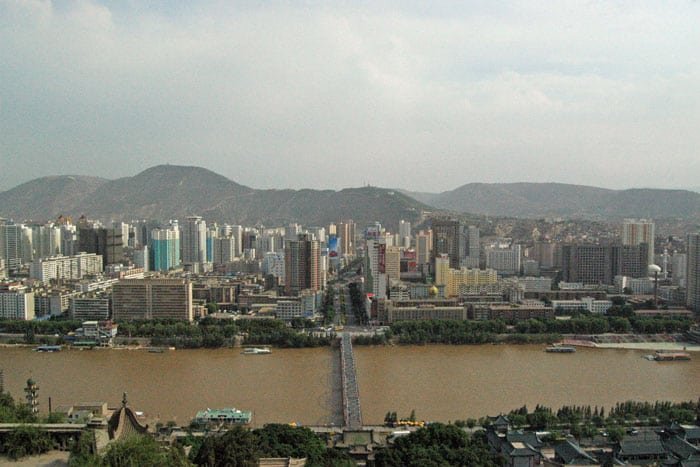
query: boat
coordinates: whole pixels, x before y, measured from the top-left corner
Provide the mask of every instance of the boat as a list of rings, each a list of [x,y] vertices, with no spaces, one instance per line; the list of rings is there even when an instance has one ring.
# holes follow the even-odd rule
[[[61,346],[59,345],[41,345],[34,349],[37,352],[56,352],[61,350]]]
[[[576,348],[571,346],[564,346],[554,345],[552,346],[548,346],[545,350],[545,352],[552,353],[572,353],[576,352]]]
[[[271,350],[268,348],[246,348],[243,352],[244,355],[250,355],[267,354],[271,354]]]
[[[164,353],[164,349],[158,348],[151,348],[147,351],[150,353]]]
[[[218,428],[234,426],[244,426],[250,424],[252,417],[252,412],[248,411],[242,411],[235,408],[211,409],[208,408],[204,411],[198,412],[192,422],[193,425],[202,428]]]
[[[659,350],[655,352],[655,361],[686,361],[691,359],[691,355],[687,352],[677,351],[667,351]]]

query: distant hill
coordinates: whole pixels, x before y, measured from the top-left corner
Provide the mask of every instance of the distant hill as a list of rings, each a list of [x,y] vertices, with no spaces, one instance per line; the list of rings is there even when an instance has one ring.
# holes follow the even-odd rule
[[[156,219],[160,220],[181,219],[189,215],[199,215],[210,221],[255,225],[260,224],[273,226],[296,222],[306,225],[324,225],[344,219],[353,219],[361,225],[377,220],[388,225],[397,225],[402,218],[414,222],[420,219],[421,212],[429,207],[397,191],[371,187],[337,190],[258,190],[241,185],[209,170],[197,167],[161,165],[146,170],[134,176],[111,180],[73,176],[47,177],[31,181],[0,194],[0,217],[43,221],[70,214],[74,219],[85,213],[90,218],[106,220]]]
[[[685,190],[651,189],[638,189],[614,190],[585,186],[555,183],[512,183],[502,184],[470,183],[453,190],[437,194],[405,192],[406,194],[439,209],[495,216],[522,217],[610,218],[635,217],[700,219],[700,194]]]
[[[74,213],[72,207],[84,205],[89,199],[92,194],[109,181],[101,178],[85,176],[49,176],[32,180],[7,191],[0,193],[0,217],[11,219],[31,219],[39,221],[46,221],[57,218],[61,214],[70,215]]]
[[[81,215],[106,221],[144,219],[181,219],[189,215],[199,215],[210,221],[255,225],[280,226],[294,221],[308,226],[323,225],[345,219],[353,219],[361,226],[376,220],[392,229],[404,218],[416,225],[422,223],[426,211],[448,211],[500,217],[556,217],[594,219],[627,217],[674,218],[700,222],[700,193],[683,190],[640,189],[618,190],[554,183],[519,183],[499,184],[471,183],[443,193],[415,193],[372,187],[353,188],[340,190],[258,190],[237,183],[204,168],[168,165],[160,165],[146,170],[134,176],[111,180],[82,176],[57,176],[40,178],[0,193],[0,217],[43,222],[65,215],[75,219]]]

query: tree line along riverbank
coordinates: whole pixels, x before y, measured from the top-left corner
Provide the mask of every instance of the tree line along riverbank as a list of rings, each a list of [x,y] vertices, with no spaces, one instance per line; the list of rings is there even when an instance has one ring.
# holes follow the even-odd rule
[[[415,344],[427,344],[544,343],[556,342],[568,334],[675,334],[687,332],[693,325],[693,320],[686,318],[676,318],[621,316],[590,316],[580,315],[565,319],[530,319],[523,321],[488,320],[482,321],[440,320],[395,322],[382,332],[355,336],[353,342],[358,345]],[[171,320],[159,320],[118,322],[120,340],[127,344],[136,344],[146,338],[151,346],[170,346],[178,348],[217,348],[244,345],[267,345],[285,348],[317,347],[333,345],[337,336],[332,332],[318,332],[318,325],[310,320],[296,319],[289,323],[274,319],[220,319],[205,317],[194,324]],[[26,321],[0,320],[0,332],[14,335],[7,343],[26,344],[65,344],[68,334],[81,326],[81,321],[61,319],[51,319],[43,321]]]
[[[288,458],[305,458],[308,466],[350,466],[356,464],[349,454],[349,446],[331,432],[317,433],[308,428],[276,423],[268,424],[261,428],[236,427],[224,432],[197,432],[191,427],[181,427],[168,423],[141,437],[135,436],[112,442],[102,452],[96,453],[94,431],[87,429],[71,442],[69,466],[86,466],[150,465],[154,466],[233,465],[257,465],[259,459],[267,457]],[[607,446],[620,442],[626,433],[634,433],[637,428],[667,426],[673,423],[690,424],[700,421],[700,401],[674,402],[640,402],[628,401],[608,407],[564,406],[556,410],[538,405],[531,411],[524,405],[505,414],[510,428],[539,433],[539,441],[551,447],[571,437],[579,442],[604,437],[602,442]],[[453,423],[431,423],[412,432],[404,431],[390,442],[374,444],[374,466],[428,465],[506,465],[505,460],[488,445],[486,431],[498,418],[485,416],[478,419],[457,420]],[[0,391],[0,423],[19,423],[12,430],[0,433],[0,454],[13,459],[44,453],[54,448],[52,438],[41,423],[65,423],[59,414],[41,420],[23,403],[14,401],[8,393]],[[385,419],[388,434],[402,427],[396,425],[396,412],[390,412]],[[185,435],[171,439],[172,430],[183,431]],[[408,419],[416,417],[413,412]]]

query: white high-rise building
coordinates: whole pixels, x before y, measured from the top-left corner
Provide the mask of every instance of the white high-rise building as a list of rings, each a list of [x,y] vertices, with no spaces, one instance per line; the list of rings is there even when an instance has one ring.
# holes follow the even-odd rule
[[[686,286],[687,264],[687,255],[680,253],[674,253],[671,259],[671,272],[672,284],[676,286],[684,287]]]
[[[399,241],[397,245],[406,249],[410,248],[411,244],[411,223],[407,221],[401,220],[399,224]]]
[[[652,220],[644,219],[625,219],[622,228],[622,244],[624,245],[635,246],[644,243],[648,244],[648,264],[653,264],[654,260],[654,247],[655,225]]]
[[[194,273],[199,273],[204,271],[204,266],[207,261],[207,228],[206,223],[200,216],[188,216],[181,227],[182,263]]]
[[[687,243],[686,292],[687,296],[686,303],[689,309],[696,311],[700,311],[700,233],[695,233],[687,235]]]
[[[509,248],[500,248],[487,250],[486,255],[486,267],[499,271],[497,273],[511,275],[520,273],[521,265],[521,245],[513,245]]]
[[[12,270],[18,267],[22,264],[22,252],[21,248],[22,238],[22,226],[14,223],[7,224],[0,224],[0,258],[5,259],[5,266],[7,270]]]
[[[278,252],[269,252],[265,253],[262,263],[262,270],[264,274],[273,276],[279,278],[284,286],[285,276],[285,256],[283,250]]]
[[[34,292],[28,292],[26,288],[19,283],[0,285],[0,318],[20,320],[33,320],[35,316]]]

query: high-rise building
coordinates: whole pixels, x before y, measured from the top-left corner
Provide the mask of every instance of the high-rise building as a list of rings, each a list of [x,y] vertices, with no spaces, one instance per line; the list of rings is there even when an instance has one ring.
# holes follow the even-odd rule
[[[400,279],[401,249],[395,246],[391,246],[386,248],[385,253],[385,272],[387,276],[387,281],[390,285],[390,280],[399,281]]]
[[[128,279],[118,281],[113,287],[112,292],[113,320],[120,320],[137,319],[141,320],[160,319],[172,319],[190,321],[194,319],[192,296],[192,283],[183,279]]]
[[[386,237],[380,237],[366,240],[366,247],[367,251],[366,255],[365,274],[365,292],[373,293],[376,299],[386,298],[387,286],[388,284],[386,270],[386,252],[387,248],[386,241]]]
[[[199,216],[188,216],[181,227],[182,263],[192,272],[197,273],[204,272],[207,261],[207,229],[206,222]]]
[[[21,266],[22,262],[22,225],[11,223],[5,223],[0,225],[0,258],[4,259],[6,269],[13,270]]]
[[[433,239],[432,251],[433,259],[439,255],[444,254],[449,255],[450,267],[453,269],[460,269],[461,260],[464,256],[465,243],[464,238],[463,225],[458,221],[454,219],[433,219],[432,223]]]
[[[685,254],[675,252],[671,258],[671,274],[672,284],[675,286],[686,287],[687,265],[687,255]]]
[[[696,312],[700,311],[700,233],[688,234],[686,243],[687,249],[686,284],[686,303],[688,308]]]
[[[94,253],[103,257],[103,263],[105,267],[110,264],[114,264],[120,262],[123,258],[123,237],[121,228],[111,229],[88,226],[85,222],[78,227],[78,251],[90,253]]]
[[[339,222],[336,227],[337,239],[338,237],[339,252],[343,255],[355,255],[355,247],[356,225],[353,220],[344,220],[346,221]]]
[[[425,231],[421,230],[416,237],[416,261],[418,265],[421,265],[430,263],[431,256],[432,240],[432,230]]]
[[[411,245],[411,223],[402,219],[399,224],[399,234],[398,232],[399,239],[398,246],[408,249]]]
[[[644,219],[625,219],[622,226],[622,245],[635,246],[644,243],[648,244],[648,255],[647,266],[654,263],[654,250],[655,225],[652,220]]]
[[[150,263],[151,270],[156,271],[166,271],[172,268],[179,266],[180,262],[180,231],[175,227],[167,229],[156,229],[152,230],[149,236],[151,240],[149,249]]]
[[[212,245],[213,249],[212,256],[212,260],[213,264],[218,265],[229,263],[233,261],[235,257],[236,243],[236,238],[230,235],[224,237],[214,238]]]
[[[318,241],[312,240],[309,234],[299,234],[296,240],[287,240],[285,243],[285,294],[292,296],[296,296],[304,289],[318,290],[321,288],[320,277],[320,246]]]
[[[570,244],[562,246],[562,270],[565,282],[580,282],[586,284],[613,284],[615,276],[626,276],[636,278],[647,277],[647,271],[648,247],[646,242],[635,246],[629,246],[617,244],[598,245],[594,244]]]
[[[465,250],[466,256],[463,261],[464,265],[469,268],[479,268],[480,248],[480,233],[478,227],[471,225],[467,227],[466,234],[466,246]]]
[[[508,275],[516,275],[520,273],[521,265],[521,249],[520,245],[513,245],[509,248],[505,248],[491,249],[486,251],[486,267],[496,270],[498,273]]]
[[[62,244],[61,239],[61,228],[50,224],[42,225],[31,225],[31,232],[32,236],[31,240],[33,252],[32,260],[55,255],[61,254],[61,248]]]

